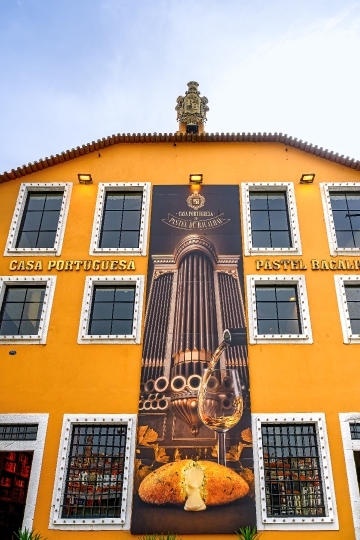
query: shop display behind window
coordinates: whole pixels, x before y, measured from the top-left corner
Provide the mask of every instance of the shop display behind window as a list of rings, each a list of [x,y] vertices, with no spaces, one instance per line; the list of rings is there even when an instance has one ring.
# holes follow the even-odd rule
[[[292,248],[292,243],[288,212],[286,192],[276,191],[267,192],[257,191],[253,191],[249,193],[250,199],[251,222],[252,238],[252,246],[256,248]]]
[[[321,474],[318,443],[315,424],[308,423],[304,424],[273,424],[263,423],[261,428],[263,448],[267,516],[325,516],[325,506]]]
[[[15,336],[22,335],[37,335],[38,333],[46,286],[35,285],[33,286],[23,286],[6,286],[5,294],[3,304],[0,313],[0,335],[11,335]]]
[[[63,198],[63,192],[48,191],[50,192],[29,192],[27,198],[18,236],[16,246],[18,248],[54,248],[56,234],[58,227],[60,211]]]
[[[92,518],[109,517],[120,517],[121,513],[124,467],[126,444],[127,425],[100,424],[92,425],[75,425],[72,431],[66,482],[61,514],[63,518],[74,517]]]
[[[256,299],[257,317],[258,333],[271,335],[278,334],[301,334],[302,332],[299,312],[297,286],[264,286],[256,285]]]
[[[139,245],[139,237],[141,221],[142,192],[123,191],[116,191],[112,192],[108,191],[106,194],[105,205],[103,216],[102,227],[100,242],[100,248],[137,248]]]

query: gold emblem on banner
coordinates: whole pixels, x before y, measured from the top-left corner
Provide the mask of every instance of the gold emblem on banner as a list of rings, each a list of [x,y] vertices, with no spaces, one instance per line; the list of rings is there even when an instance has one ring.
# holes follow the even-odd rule
[[[198,191],[194,191],[194,193],[190,195],[187,199],[187,203],[189,207],[195,210],[196,210],[203,207],[205,203],[205,198],[201,195],[200,195]]]

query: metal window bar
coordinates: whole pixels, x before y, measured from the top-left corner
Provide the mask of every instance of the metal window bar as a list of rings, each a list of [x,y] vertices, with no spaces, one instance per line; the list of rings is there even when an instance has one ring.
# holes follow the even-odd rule
[[[353,334],[360,334],[360,287],[352,285],[345,285],[345,289],[347,304],[348,311],[350,320],[351,330]]]
[[[253,191],[249,193],[250,201],[252,241],[252,246],[258,248],[291,248],[292,244],[291,231],[288,210],[286,191],[273,191],[269,192],[257,191]]]
[[[98,285],[94,287],[89,334],[92,335],[132,335],[133,320],[135,293],[136,286],[119,286],[115,287]]]
[[[17,248],[53,248],[54,246],[63,196],[63,191],[58,192],[53,191],[49,192],[32,192],[28,193],[26,204],[22,218],[16,245]]]
[[[0,440],[17,440],[19,441],[36,440],[37,436],[38,428],[38,424],[0,424]]]
[[[355,423],[350,423],[350,427],[351,439],[355,440],[359,440],[360,438],[360,423],[353,422]]]
[[[111,192],[106,192],[100,240],[100,248],[135,248],[139,246],[139,237],[141,222],[142,192],[130,191],[119,191]]]
[[[102,424],[84,425],[73,425],[68,462],[65,489],[61,509],[61,514],[63,518],[71,517],[88,519],[106,517],[120,517],[121,513],[126,444],[127,425]]]
[[[262,286],[256,285],[257,324],[259,334],[268,335],[300,335],[302,330],[299,305],[297,288],[295,285],[287,286]]]
[[[262,423],[262,435],[267,516],[325,516],[326,512],[319,456],[319,447],[315,424],[308,423],[300,424],[295,423],[283,424]]]
[[[45,293],[46,286],[6,286],[5,294],[0,316],[0,335],[36,335],[38,332]]]
[[[330,198],[338,246],[340,248],[360,248],[360,192],[348,191],[350,192],[339,191],[341,192],[331,191],[330,194]]]

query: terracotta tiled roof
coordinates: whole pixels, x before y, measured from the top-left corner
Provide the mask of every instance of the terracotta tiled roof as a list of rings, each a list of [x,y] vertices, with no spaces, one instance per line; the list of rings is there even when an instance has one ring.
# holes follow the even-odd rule
[[[23,177],[39,171],[96,151],[113,145],[127,143],[188,143],[239,142],[250,142],[254,143],[267,142],[276,142],[281,143],[287,146],[296,148],[307,153],[323,158],[349,168],[360,171],[360,161],[333,152],[281,133],[225,133],[218,133],[188,134],[183,133],[173,134],[160,133],[148,134],[131,134],[119,134],[100,139],[73,149],[28,164],[0,175],[0,183]]]

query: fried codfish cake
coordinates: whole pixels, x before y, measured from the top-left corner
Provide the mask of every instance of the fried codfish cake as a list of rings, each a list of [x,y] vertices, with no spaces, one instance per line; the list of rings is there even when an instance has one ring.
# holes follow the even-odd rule
[[[147,476],[140,485],[139,490],[139,496],[145,502],[152,504],[184,504],[187,496],[186,485],[186,473],[192,466],[202,470],[204,479],[200,491],[201,497],[206,505],[214,506],[226,504],[243,497],[247,495],[249,491],[249,487],[246,481],[234,471],[227,467],[208,461],[195,461],[187,459],[167,464],[161,467]]]

